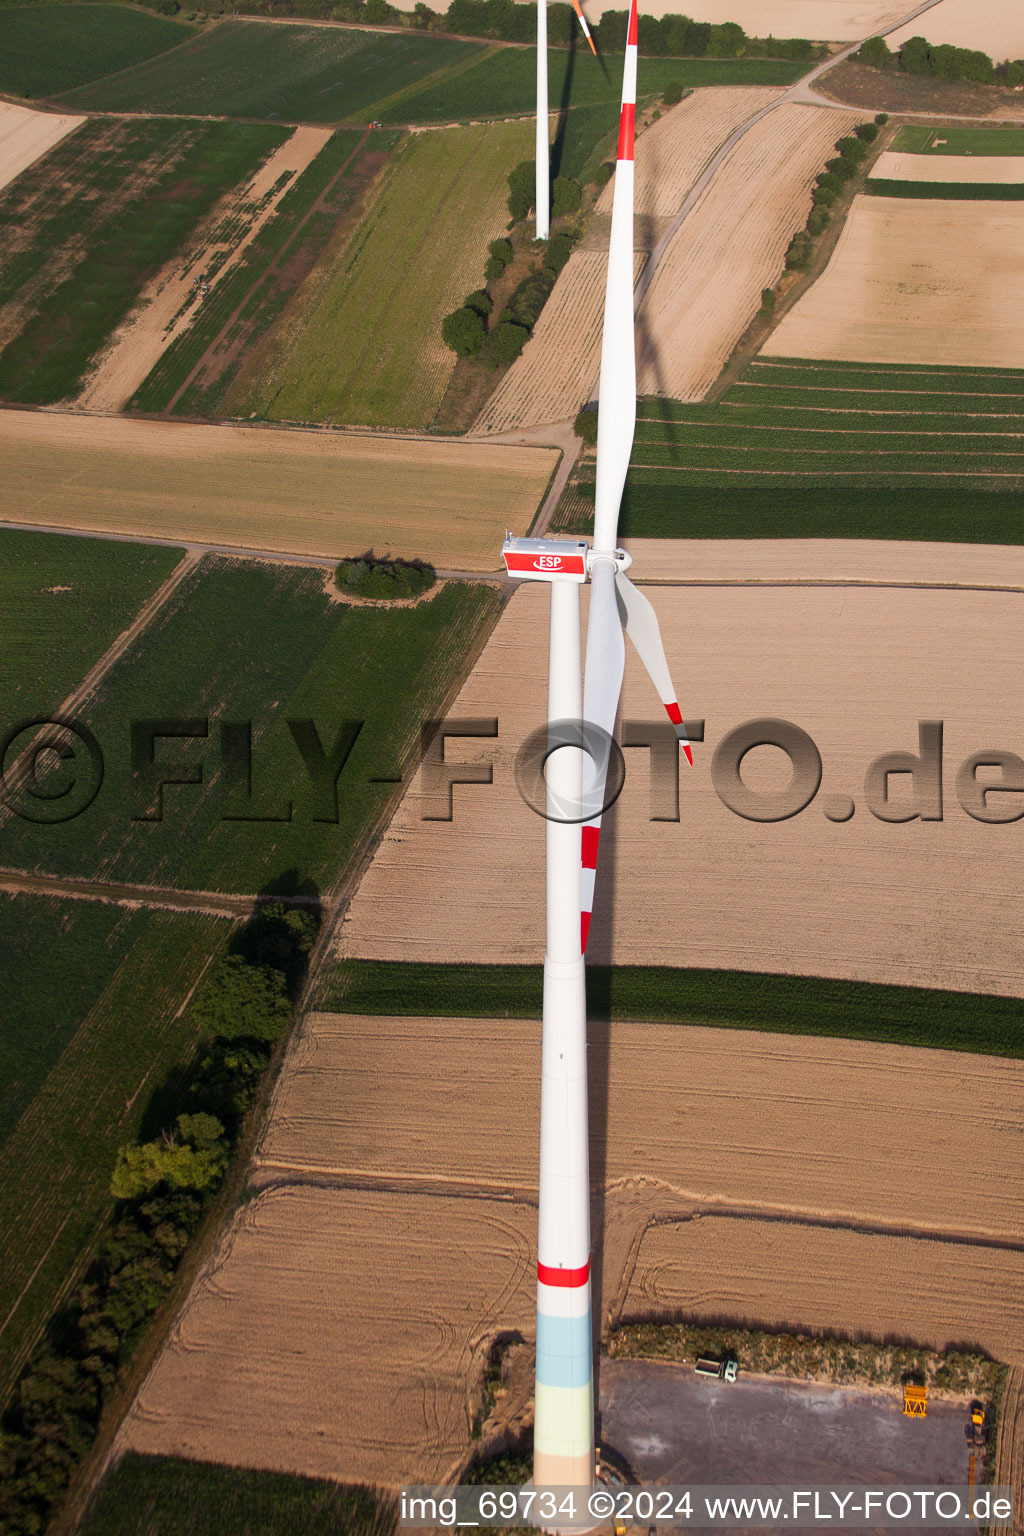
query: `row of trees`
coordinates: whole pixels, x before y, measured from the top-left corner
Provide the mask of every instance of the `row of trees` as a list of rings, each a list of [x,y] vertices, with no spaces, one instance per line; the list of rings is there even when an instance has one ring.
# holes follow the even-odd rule
[[[920,35],[906,40],[897,51],[892,50],[882,36],[866,40],[855,56],[861,61],[875,68],[946,80],[987,84],[996,83],[1014,86],[1024,83],[1024,60],[1008,61],[998,65],[985,52],[945,44],[933,45]]]
[[[0,1427],[0,1529],[8,1536],[38,1536],[63,1497],[72,1474],[93,1443],[102,1408],[154,1313],[166,1296],[183,1255],[225,1173],[244,1118],[277,1043],[287,1031],[319,922],[314,913],[273,903],[262,908],[241,935],[234,952],[213,965],[189,1008],[201,1044],[191,1065],[167,1083],[157,1098],[171,1101],[156,1136],[120,1149],[110,1181],[116,1205],[113,1223],[82,1283],[50,1326],[17,1385]]]
[[[817,178],[812,195],[812,205],[805,227],[793,236],[785,256],[785,267],[790,270],[804,270],[809,266],[815,243],[830,222],[832,206],[845,186],[858,172],[878,135],[879,129],[888,119],[887,114],[880,112],[873,121],[857,125],[853,134],[839,139],[834,146],[838,153],[827,161],[824,169]],[[774,292],[766,290],[761,299],[764,308],[774,308]]]

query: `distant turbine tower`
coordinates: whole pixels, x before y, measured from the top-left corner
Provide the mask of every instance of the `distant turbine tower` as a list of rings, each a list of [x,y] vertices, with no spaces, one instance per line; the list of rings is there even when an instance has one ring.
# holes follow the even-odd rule
[[[537,104],[535,157],[536,173],[535,202],[536,227],[535,231],[537,240],[547,240],[550,235],[550,171],[548,82],[547,0],[538,0],[537,35]],[[592,52],[596,55],[596,49],[580,4],[580,0],[571,0]]]
[[[637,53],[637,0],[630,2],[606,292],[599,400],[595,534],[592,550],[582,541],[507,538],[502,551],[509,574],[550,583],[548,722],[546,777],[546,952],[544,961],[534,1462],[534,1485],[591,1489],[595,1476],[585,977],[583,954],[592,909],[597,847],[609,756],[592,748],[591,725],[613,732],[624,667],[623,621],[692,762],[653,607],[624,574],[630,558],[616,547],[618,513],[635,430],[636,400],[633,301],[633,167]],[[591,587],[582,736],[579,731],[581,691],[580,587],[589,574]]]

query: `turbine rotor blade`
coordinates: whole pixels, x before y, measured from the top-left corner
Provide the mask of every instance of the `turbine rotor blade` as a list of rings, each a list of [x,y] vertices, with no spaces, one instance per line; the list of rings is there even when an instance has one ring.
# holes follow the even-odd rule
[[[610,739],[614,732],[625,662],[625,649],[615,585],[615,566],[611,560],[597,560],[592,567],[583,708],[585,725],[597,725]],[[600,812],[582,826],[581,867],[581,949],[585,952],[594,902],[597,854],[602,818]],[[584,804],[603,804],[609,764],[607,754],[596,760],[588,754],[584,758]]]
[[[693,762],[692,750],[686,732],[666,658],[656,612],[648,599],[621,571],[616,574],[616,587],[624,629],[647,671],[675,729],[677,737],[691,766]]]
[[[572,0],[572,4],[580,23],[585,36],[595,57],[598,54],[579,0]]]

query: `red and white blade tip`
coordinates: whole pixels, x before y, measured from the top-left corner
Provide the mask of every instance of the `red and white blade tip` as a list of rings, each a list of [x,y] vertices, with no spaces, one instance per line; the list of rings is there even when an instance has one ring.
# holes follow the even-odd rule
[[[684,722],[677,702],[664,705],[670,720],[675,727],[677,736],[682,746],[688,762],[693,767],[693,759],[691,746],[685,734]]]
[[[592,53],[596,56],[596,48],[585,17],[580,4],[578,0],[571,0],[585,36],[591,48]]]
[[[638,31],[637,0],[632,0],[630,6],[620,119],[620,129],[617,152],[617,161],[634,160],[636,81]]]

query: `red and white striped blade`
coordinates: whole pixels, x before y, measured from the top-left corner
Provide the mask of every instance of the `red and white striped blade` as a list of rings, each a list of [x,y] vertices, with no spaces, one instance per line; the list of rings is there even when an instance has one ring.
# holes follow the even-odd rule
[[[631,0],[624,68],[605,303],[599,394],[594,551],[612,551],[616,546],[619,511],[633,442],[636,416],[636,376],[633,293],[634,199],[634,149],[637,60],[637,0]]]
[[[658,621],[654,608],[646,596],[620,571],[615,578],[624,628],[650,677],[672,723],[688,761],[692,766],[693,758],[666,658]]]
[[[625,650],[615,582],[615,567],[610,560],[598,560],[592,568],[583,706],[584,722],[598,726],[609,737],[613,737],[624,670]],[[594,901],[597,856],[602,818],[599,814],[582,826],[581,871],[581,948],[585,953]],[[586,754],[584,760],[584,804],[602,804],[608,769],[608,758],[599,761]]]
[[[592,53],[596,56],[596,48],[585,17],[581,7],[580,0],[572,0],[573,6],[580,23],[585,36],[591,48]]]

